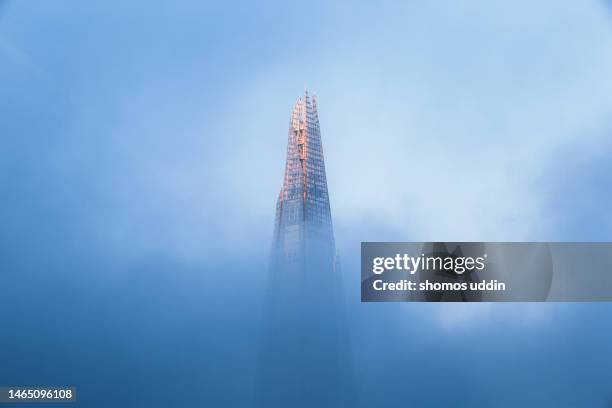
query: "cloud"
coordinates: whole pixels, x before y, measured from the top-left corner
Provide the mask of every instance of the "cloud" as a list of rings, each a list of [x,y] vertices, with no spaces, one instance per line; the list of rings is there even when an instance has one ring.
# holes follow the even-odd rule
[[[274,94],[285,99],[286,109],[277,109],[283,123],[292,100],[276,89],[294,88],[299,93],[302,81],[309,79],[320,94],[319,106],[334,216],[356,222],[368,213],[382,214],[388,224],[404,233],[406,240],[502,240],[555,239],[556,230],[541,223],[550,210],[540,186],[555,181],[555,174],[546,174],[542,163],[563,162],[564,158],[556,155],[558,146],[584,143],[586,138],[601,138],[612,111],[612,32],[608,17],[599,2],[564,3],[562,8],[555,2],[534,3],[525,1],[491,5],[481,1],[469,1],[456,6],[451,3],[403,6],[384,4],[382,9],[362,10],[331,31],[326,45],[295,60],[260,69],[248,91],[254,100],[271,101]],[[285,145],[285,131],[256,119],[263,110],[267,121],[274,120],[269,106],[243,113],[246,122],[259,123],[258,139],[249,141],[236,154],[237,162],[264,146],[277,155],[269,160],[284,160],[275,145]],[[259,186],[245,189],[244,194],[252,195]]]
[[[578,145],[587,157],[597,155],[603,144],[612,112],[612,29],[607,12],[599,2],[516,2],[497,4],[479,1],[456,4],[451,2],[403,5],[382,3],[381,8],[358,6],[356,11],[333,28],[320,28],[329,35],[316,51],[306,50],[256,70],[246,95],[236,95],[237,100],[253,100],[239,115],[248,125],[246,133],[258,135],[237,146],[233,159],[235,163],[258,163],[279,186],[290,105],[306,80],[319,95],[319,108],[333,214],[337,225],[345,226],[339,241],[349,241],[357,236],[369,239],[357,225],[376,218],[378,231],[385,230],[397,240],[433,241],[556,240],[562,236],[560,227],[550,219],[568,218],[577,209],[570,204],[561,209],[550,200],[547,186],[564,182],[551,169],[560,168],[567,159],[558,152]],[[498,320],[529,327],[553,316],[555,307],[534,305],[454,305],[442,306],[431,314],[441,329],[448,331]],[[243,200],[271,191],[268,179],[256,181],[257,175],[245,175],[246,182],[234,191]],[[259,198],[251,202],[262,216],[270,204]]]
[[[554,304],[530,303],[513,303],[509,304],[489,303],[444,303],[435,305],[432,311],[434,321],[440,329],[449,334],[457,334],[487,328],[491,328],[491,325],[510,325],[527,328],[537,328],[543,323],[552,319],[558,314],[559,306]]]
[[[53,44],[66,44],[53,60],[30,38],[45,31],[25,5],[12,9],[3,30],[11,35],[11,46],[24,53],[70,96],[70,132],[55,141],[52,161],[62,168],[65,179],[91,192],[99,208],[113,212],[116,223],[101,223],[97,212],[83,214],[101,243],[142,252],[164,249],[195,258],[234,246],[258,252],[271,233],[275,201],[281,184],[290,108],[305,84],[319,94],[320,114],[333,214],[337,225],[360,224],[366,217],[400,240],[498,240],[555,239],[559,232],[551,220],[571,214],[573,207],[558,208],[553,205],[543,187],[560,181],[546,170],[563,164],[560,146],[589,145],[586,157],[600,149],[612,108],[612,31],[607,11],[600,2],[515,2],[500,4],[471,0],[457,4],[450,2],[357,4],[347,14],[344,6],[322,3],[310,30],[300,30],[287,23],[284,8],[268,7],[272,15],[260,20],[239,13],[232,25],[238,29],[246,18],[245,32],[214,36],[219,25],[204,25],[179,9],[174,17],[183,24],[168,30],[156,30],[160,17],[156,12],[134,32],[130,23],[140,8],[125,17],[109,8],[95,19],[86,42],[78,39],[73,25],[52,34]],[[87,9],[54,10],[52,21],[75,17]],[[214,19],[219,10],[194,11],[204,22]],[[112,23],[118,28],[110,38],[105,28]],[[151,37],[158,46],[148,48],[144,39]],[[94,171],[83,175],[84,161]],[[129,41],[122,41],[127,32],[134,34]]]

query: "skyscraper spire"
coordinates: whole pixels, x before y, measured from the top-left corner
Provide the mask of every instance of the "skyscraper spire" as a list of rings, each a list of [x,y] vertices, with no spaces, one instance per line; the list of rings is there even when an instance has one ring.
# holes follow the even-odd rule
[[[289,126],[285,173],[276,208],[275,241],[279,255],[289,260],[302,258],[305,248],[315,246],[321,251],[334,253],[334,239],[320,128],[316,106],[316,100],[311,100],[306,89],[303,97],[298,98],[293,107]]]
[[[266,328],[263,334],[257,402],[260,407],[280,406],[287,407],[336,407],[353,406],[353,377],[349,339],[344,314],[343,299],[335,247],[320,130],[315,100],[310,98],[307,90],[295,103],[290,116],[284,178],[277,201],[269,292],[266,297],[267,306],[265,310]]]

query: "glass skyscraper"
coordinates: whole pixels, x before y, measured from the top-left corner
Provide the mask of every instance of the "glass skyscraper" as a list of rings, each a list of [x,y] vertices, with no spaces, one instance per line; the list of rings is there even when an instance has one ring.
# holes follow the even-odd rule
[[[262,339],[262,352],[260,358],[260,376],[257,386],[259,406],[332,407],[350,406],[354,397],[351,351],[345,317],[341,283],[335,246],[316,98],[311,98],[306,91],[295,103],[290,118],[284,179],[277,201],[270,276],[265,314],[265,327]]]
[[[297,100],[292,111],[289,127],[285,172],[283,182],[277,202],[274,241],[275,261],[284,267],[304,265],[304,261],[312,261],[313,256],[334,265],[335,248],[320,128],[318,117],[316,97],[310,97],[307,91]]]

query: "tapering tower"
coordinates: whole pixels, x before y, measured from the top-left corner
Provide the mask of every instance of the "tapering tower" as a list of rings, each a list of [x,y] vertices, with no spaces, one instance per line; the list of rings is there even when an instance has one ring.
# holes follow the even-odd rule
[[[306,91],[293,106],[289,127],[285,172],[282,187],[277,201],[271,271],[266,301],[256,400],[258,406],[317,407],[331,407],[353,406],[353,377],[349,339],[345,318],[341,282],[336,255],[316,99],[310,97]]]
[[[274,239],[277,262],[281,262],[287,265],[302,263],[303,257],[315,250],[319,256],[331,257],[333,263],[335,248],[320,128],[318,118],[316,97],[310,97],[307,91],[297,100],[293,107],[289,125],[286,165],[283,183],[277,202]]]

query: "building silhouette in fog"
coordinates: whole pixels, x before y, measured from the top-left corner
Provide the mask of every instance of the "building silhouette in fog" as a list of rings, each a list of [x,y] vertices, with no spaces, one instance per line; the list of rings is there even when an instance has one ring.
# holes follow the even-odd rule
[[[338,258],[336,253],[316,99],[306,93],[295,102],[290,118],[284,178],[277,201],[271,260],[270,279],[266,301],[258,381],[256,387],[257,400],[260,406],[348,406],[353,400],[353,377],[349,339],[344,310]]]

